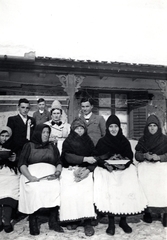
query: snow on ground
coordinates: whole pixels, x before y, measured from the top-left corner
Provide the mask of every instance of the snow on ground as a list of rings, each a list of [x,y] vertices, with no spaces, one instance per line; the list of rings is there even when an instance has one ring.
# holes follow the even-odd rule
[[[78,240],[82,239],[99,240],[110,240],[108,239],[118,240],[167,240],[167,228],[163,228],[160,217],[154,220],[152,224],[148,224],[142,221],[142,215],[132,217],[128,217],[127,220],[130,226],[132,227],[133,231],[130,235],[123,232],[123,230],[119,227],[118,222],[119,218],[116,218],[116,231],[114,236],[110,236],[106,234],[107,224],[100,223],[95,227],[95,235],[91,237],[85,236],[84,231],[82,226],[78,227],[77,230],[71,230],[73,231],[67,230],[64,226],[64,233],[58,233],[54,231],[48,229],[48,223],[45,221],[41,222],[40,229],[40,235],[36,236],[29,235],[28,217],[25,218],[14,224],[14,231],[8,234],[3,231],[0,234],[0,239],[7,240],[30,240],[28,239],[35,240]]]

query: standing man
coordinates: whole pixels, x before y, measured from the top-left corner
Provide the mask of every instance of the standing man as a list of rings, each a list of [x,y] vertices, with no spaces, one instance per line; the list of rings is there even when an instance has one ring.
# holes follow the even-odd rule
[[[81,115],[80,117],[86,122],[88,131],[88,134],[92,140],[95,146],[99,139],[105,135],[105,130],[106,128],[105,123],[105,119],[102,117],[104,116],[96,115],[92,112],[93,106],[93,99],[91,98],[82,98],[81,101]]]
[[[25,98],[23,98],[19,100],[18,105],[18,111],[19,111],[18,115],[9,117],[8,119],[7,126],[11,128],[12,130],[12,134],[11,141],[12,151],[16,153],[17,160],[17,162],[20,155],[22,149],[25,143],[26,143],[29,141],[35,126],[35,119],[29,116],[28,117],[29,108],[30,110],[30,105],[29,101]]]
[[[46,104],[44,99],[43,98],[39,98],[37,102],[38,108],[38,110],[37,111],[33,113],[33,116],[35,120],[36,124],[37,125],[41,123],[45,123],[45,122],[50,120],[51,119],[49,111],[46,108]]]

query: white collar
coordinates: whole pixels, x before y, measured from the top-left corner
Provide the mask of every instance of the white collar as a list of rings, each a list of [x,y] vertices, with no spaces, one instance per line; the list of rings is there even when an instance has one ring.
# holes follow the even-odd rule
[[[89,114],[85,115],[84,116],[85,119],[89,119],[91,117],[92,113],[91,111]]]
[[[27,117],[23,117],[19,112],[19,115],[22,119],[25,124],[26,124],[27,120]]]

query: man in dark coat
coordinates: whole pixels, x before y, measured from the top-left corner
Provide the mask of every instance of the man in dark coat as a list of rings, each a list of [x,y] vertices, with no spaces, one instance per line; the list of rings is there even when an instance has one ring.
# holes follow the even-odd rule
[[[30,105],[29,101],[25,98],[23,98],[19,100],[18,105],[18,111],[19,111],[18,115],[9,117],[8,119],[7,126],[11,128],[12,130],[11,145],[12,151],[16,153],[17,159],[18,161],[19,156],[24,145],[26,143],[29,141],[35,126],[35,119],[29,116],[28,117],[29,108],[30,110]]]

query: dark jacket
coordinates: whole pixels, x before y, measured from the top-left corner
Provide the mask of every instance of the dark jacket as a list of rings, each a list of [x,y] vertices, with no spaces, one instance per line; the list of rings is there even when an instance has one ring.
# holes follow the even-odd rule
[[[29,142],[28,141],[26,138],[27,132],[27,124],[24,124],[23,120],[22,119],[19,114],[18,115],[9,117],[8,119],[7,126],[11,128],[12,130],[12,136],[10,140],[11,142],[11,150],[17,154],[21,151],[25,143]],[[35,126],[35,119],[29,116],[28,115],[27,119],[31,119],[31,124],[30,135],[31,137]]]
[[[33,113],[33,118],[35,119],[36,123],[36,125],[47,122],[48,121],[51,119],[50,112],[45,109],[43,113],[41,114],[39,111],[39,110]]]

